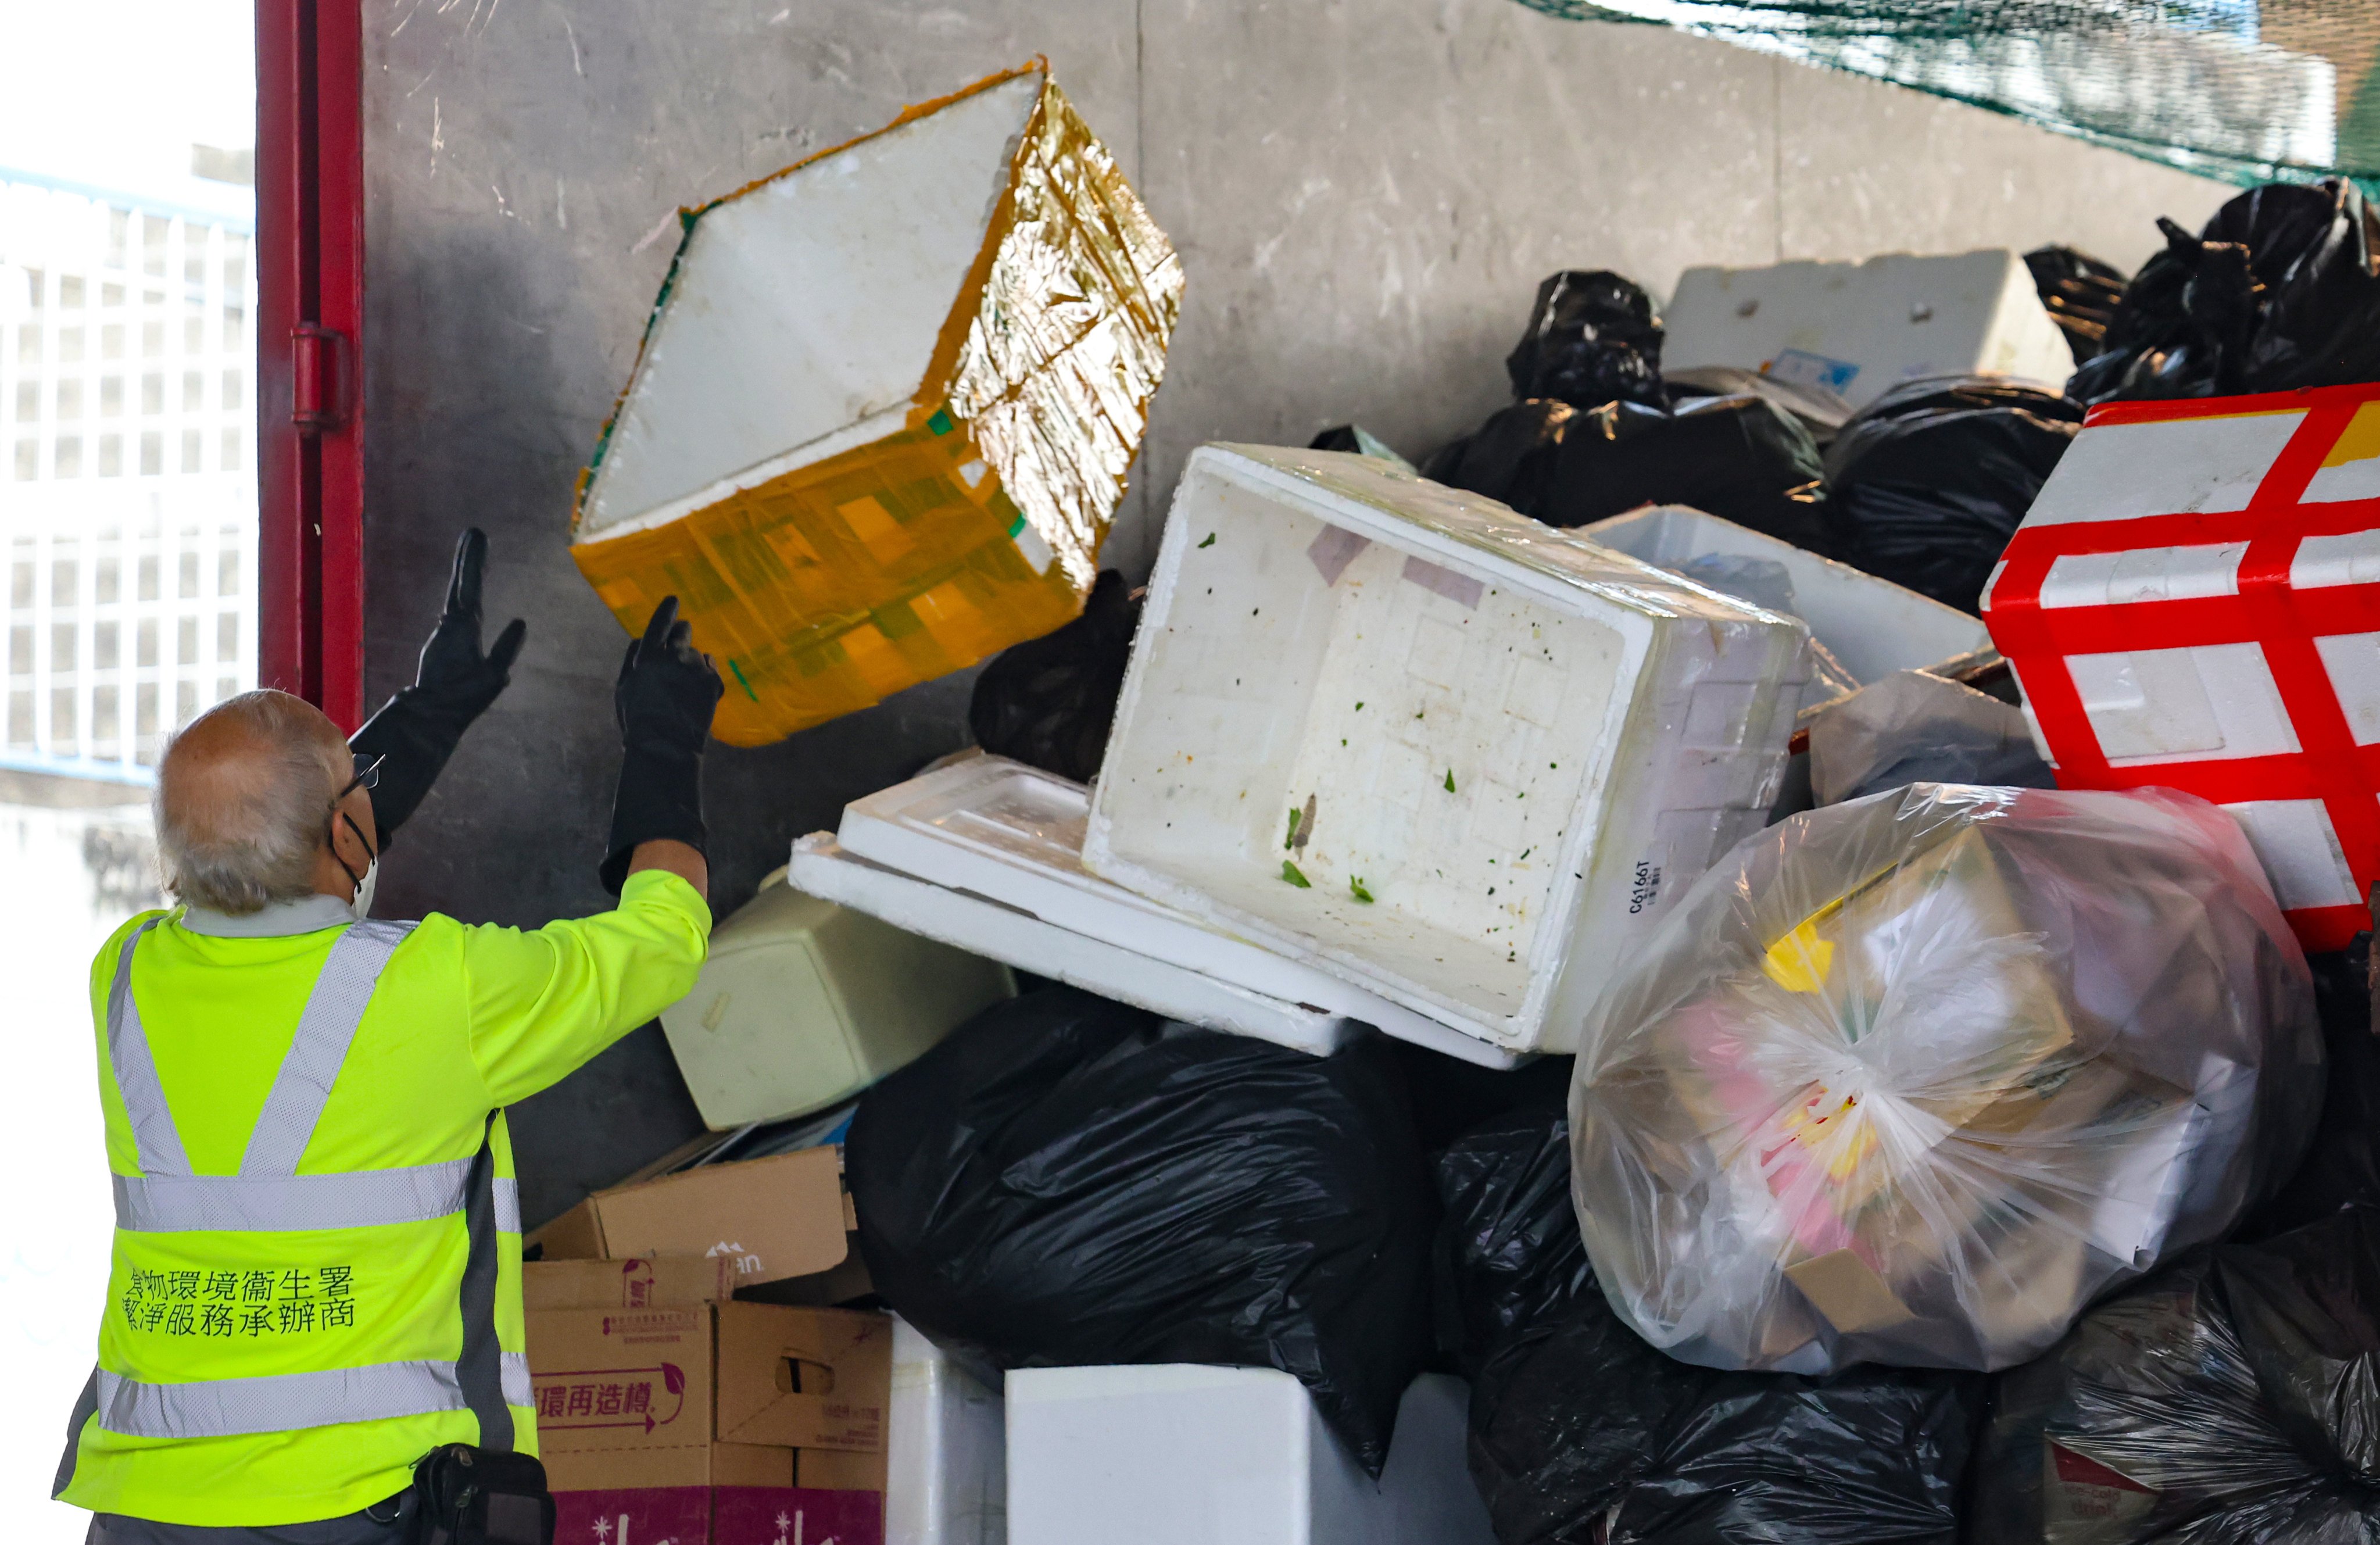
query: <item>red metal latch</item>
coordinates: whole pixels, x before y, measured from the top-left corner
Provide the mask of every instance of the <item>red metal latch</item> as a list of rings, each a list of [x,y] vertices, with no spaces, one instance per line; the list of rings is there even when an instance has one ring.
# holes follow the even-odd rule
[[[293,330],[293,422],[301,434],[314,435],[337,428],[341,421],[338,366],[345,352],[345,337],[337,332],[311,322],[299,322]]]

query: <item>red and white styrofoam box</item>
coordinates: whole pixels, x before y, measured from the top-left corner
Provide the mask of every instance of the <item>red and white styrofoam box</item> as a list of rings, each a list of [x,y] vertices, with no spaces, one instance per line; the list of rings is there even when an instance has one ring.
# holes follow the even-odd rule
[[[2380,875],[2380,383],[2239,397],[2107,405],[2093,409],[2010,544],[1982,599],[1985,620],[2017,672],[2035,738],[2064,788],[2180,788],[2224,806],[2242,825],[2306,948],[2338,949],[2369,919],[2362,899]]]

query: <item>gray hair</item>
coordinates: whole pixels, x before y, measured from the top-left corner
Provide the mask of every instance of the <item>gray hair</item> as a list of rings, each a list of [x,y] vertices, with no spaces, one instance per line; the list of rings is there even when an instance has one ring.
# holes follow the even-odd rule
[[[166,889],[189,906],[241,916],[312,894],[317,853],[322,845],[330,801],[352,771],[334,726],[312,705],[284,692],[263,688],[229,698],[174,736],[162,759],[153,806],[160,860]]]

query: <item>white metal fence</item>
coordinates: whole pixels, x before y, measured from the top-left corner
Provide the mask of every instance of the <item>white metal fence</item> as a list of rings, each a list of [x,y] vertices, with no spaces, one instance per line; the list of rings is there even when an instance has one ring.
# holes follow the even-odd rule
[[[131,199],[8,179],[0,173],[0,542],[6,546],[6,700],[0,711],[0,765],[147,783],[165,734],[199,711],[255,683],[257,504],[253,396],[254,260],[249,230],[216,216],[144,207]]]

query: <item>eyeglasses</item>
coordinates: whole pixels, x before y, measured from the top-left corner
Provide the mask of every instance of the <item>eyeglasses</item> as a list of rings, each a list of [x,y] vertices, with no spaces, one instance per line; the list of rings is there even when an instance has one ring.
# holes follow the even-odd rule
[[[369,791],[377,787],[386,755],[369,758],[360,753],[353,755],[354,776],[334,797],[330,804],[334,808],[344,800],[349,793],[359,787]]]

